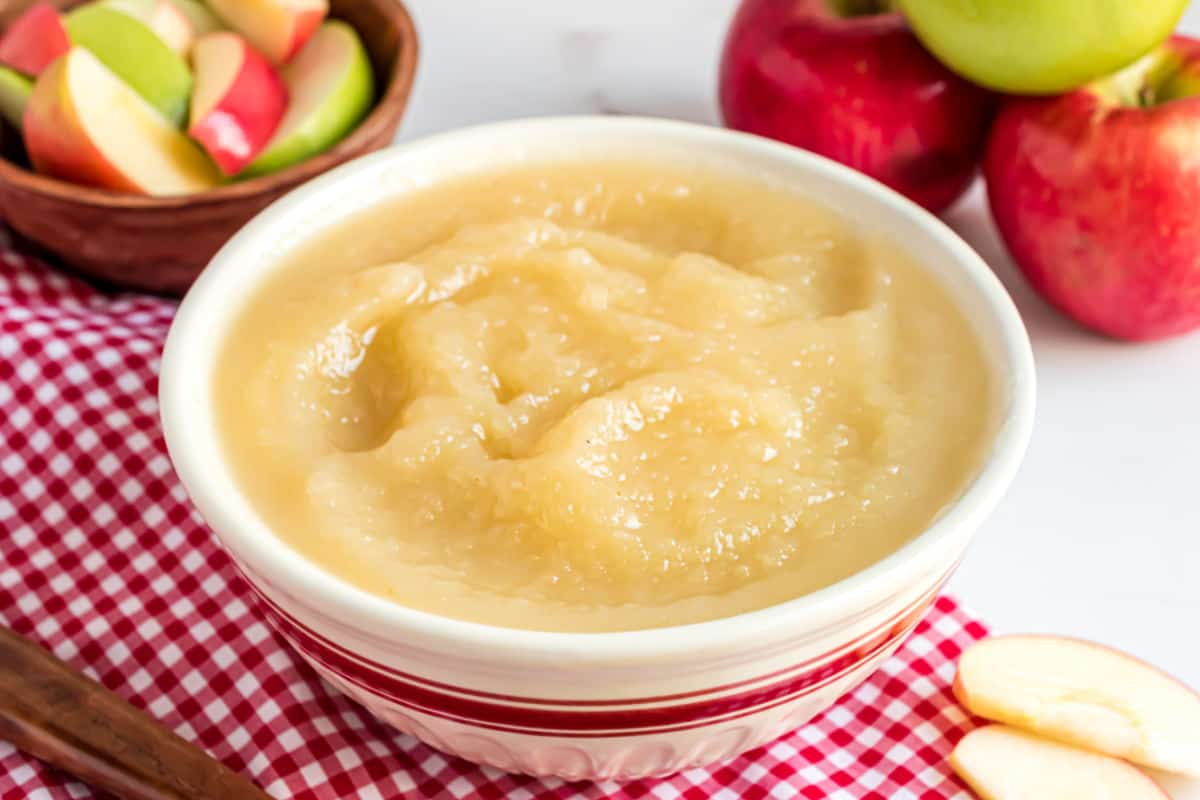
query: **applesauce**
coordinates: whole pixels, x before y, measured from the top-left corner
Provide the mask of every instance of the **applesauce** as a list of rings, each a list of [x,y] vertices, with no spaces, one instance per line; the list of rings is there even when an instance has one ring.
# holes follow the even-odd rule
[[[924,529],[961,493],[979,466],[994,428],[992,379],[975,333],[944,291],[894,244],[878,241],[812,200],[746,175],[630,162],[600,162],[522,167],[428,188],[365,214],[306,245],[248,299],[221,354],[214,397],[225,452],[239,484],[271,530],[311,560],[357,586],[411,608],[494,625],[558,631],[631,630],[707,620],[767,606],[823,588],[884,558]]]

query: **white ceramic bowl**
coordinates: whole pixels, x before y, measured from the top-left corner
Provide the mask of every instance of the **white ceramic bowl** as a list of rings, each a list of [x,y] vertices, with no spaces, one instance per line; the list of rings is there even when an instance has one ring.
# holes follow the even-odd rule
[[[823,158],[757,137],[681,123],[651,119],[579,117],[506,122],[441,135],[362,158],[300,188],[268,208],[223,248],[184,300],[168,338],[162,365],[160,397],[165,437],[176,468],[196,505],[239,566],[277,628],[322,675],[384,720],[442,750],[503,769],[569,778],[623,778],[660,774],[728,759],[809,720],[870,674],[908,634],[958,562],[975,531],[1007,489],[1031,434],[1035,379],[1029,341],[1010,297],[981,258],[938,219],[872,180]],[[767,609],[711,622],[647,631],[598,634],[567,634],[504,629],[448,619],[402,607],[351,586],[294,552],[260,519],[235,482],[221,455],[211,402],[211,383],[224,333],[241,305],[288,251],[302,247],[311,236],[382,201],[461,175],[524,162],[639,157],[668,163],[711,164],[767,175],[836,209],[852,221],[903,246],[951,292],[977,329],[996,375],[1002,419],[986,462],[968,490],[930,528],[893,555],[834,586]]]

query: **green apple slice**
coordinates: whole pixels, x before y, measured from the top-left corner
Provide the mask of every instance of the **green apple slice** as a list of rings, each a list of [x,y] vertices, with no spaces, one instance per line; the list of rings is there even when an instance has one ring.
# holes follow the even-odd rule
[[[20,132],[24,111],[29,98],[33,92],[34,84],[32,80],[7,67],[0,66],[0,115]]]
[[[173,6],[186,17],[191,24],[197,37],[226,29],[214,14],[202,3],[197,0],[165,0]]]
[[[329,149],[356,127],[370,109],[374,98],[374,78],[367,54],[356,32],[346,23],[334,20],[323,24],[308,43],[284,70],[283,77],[289,88],[291,102],[282,122],[266,149],[241,175],[247,177],[268,174],[301,162]]]
[[[66,19],[67,30],[73,43],[87,48],[113,72],[127,83],[176,126],[181,126],[186,119],[192,83],[192,77],[185,61],[146,25],[131,15],[104,5],[88,4],[70,13]]]
[[[155,33],[174,51],[183,57],[187,56],[196,36],[194,27],[187,17],[175,6],[167,0],[102,0],[103,5],[127,13],[150,28]]]

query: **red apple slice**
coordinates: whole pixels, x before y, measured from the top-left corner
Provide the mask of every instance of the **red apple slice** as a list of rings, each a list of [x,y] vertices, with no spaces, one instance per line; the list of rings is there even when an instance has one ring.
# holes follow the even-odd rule
[[[296,54],[312,35],[328,13],[328,0],[210,0],[209,6],[234,29],[242,34],[257,48],[275,63],[286,63]]]
[[[233,175],[241,171],[262,151],[277,129],[288,107],[288,90],[282,79],[267,60],[239,35],[231,32],[219,32],[202,37],[195,45],[192,56],[196,88],[192,99],[190,135],[203,146],[226,175]]]
[[[194,43],[197,34],[191,21],[171,0],[105,0],[105,4],[130,15],[142,22],[176,53],[186,56]]]
[[[1093,643],[1049,636],[1010,636],[987,639],[969,648],[960,660],[954,688],[958,700],[975,714],[1065,743],[1169,771],[1200,776],[1200,695],[1157,669],[1127,655]]]
[[[993,725],[970,732],[958,743],[950,758],[951,767],[983,800],[1083,800],[1087,798],[1111,798],[1123,800],[1169,800],[1167,794],[1151,779],[1124,761],[1048,741],[1005,726]]]
[[[38,2],[11,24],[0,39],[0,63],[26,75],[37,76],[56,59],[65,54],[71,47],[65,24],[57,11],[49,2]]]
[[[29,100],[24,117],[25,144],[35,168],[48,175],[88,185],[115,190],[158,195],[184,194],[215,187],[221,176],[202,151],[86,49],[76,46],[41,75]]]
[[[323,25],[296,59],[282,71],[291,99],[289,107],[274,136],[263,152],[242,174],[247,177],[269,174],[301,162],[331,148],[349,134],[369,112],[374,98],[374,78],[368,55],[357,33],[345,21],[333,20]]]

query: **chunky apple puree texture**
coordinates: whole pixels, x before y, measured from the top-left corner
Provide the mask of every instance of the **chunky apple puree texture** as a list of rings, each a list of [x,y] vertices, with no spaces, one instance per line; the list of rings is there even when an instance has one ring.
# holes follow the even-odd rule
[[[978,465],[992,426],[990,377],[973,331],[940,288],[893,246],[870,243],[816,203],[753,180],[706,169],[678,170],[644,164],[583,163],[472,177],[373,211],[312,244],[249,302],[226,345],[217,376],[216,401],[225,449],[245,492],[272,530],[312,560],[356,585],[405,605],[452,617],[514,627],[574,631],[625,630],[701,621],[767,606],[827,586],[880,560],[925,528],[964,488]]]

